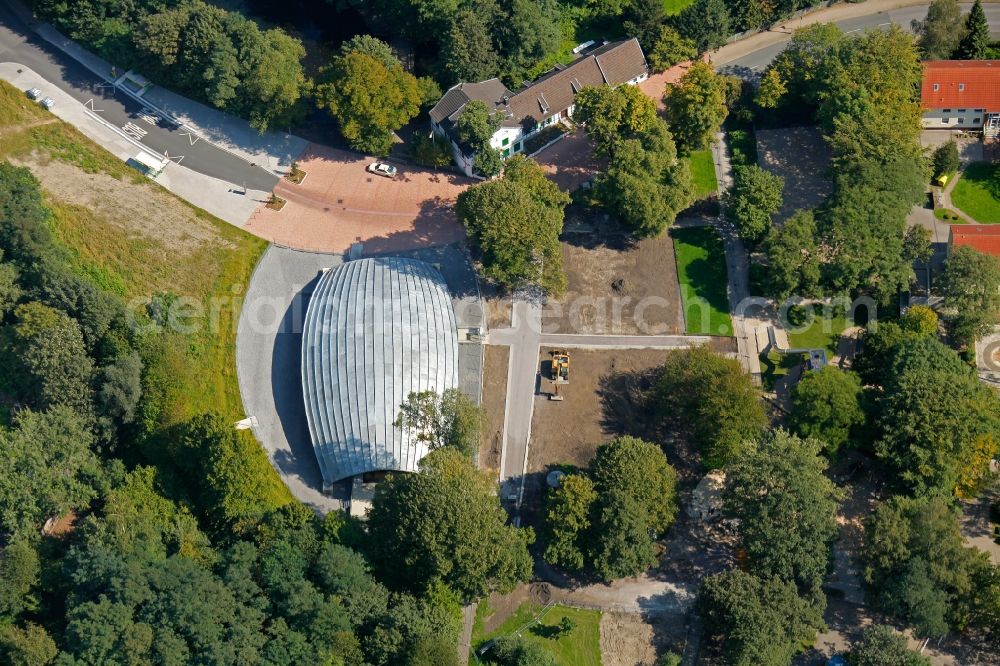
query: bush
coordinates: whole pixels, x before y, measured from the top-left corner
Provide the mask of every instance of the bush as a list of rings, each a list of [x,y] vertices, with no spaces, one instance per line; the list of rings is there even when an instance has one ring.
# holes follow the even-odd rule
[[[411,160],[418,165],[434,168],[445,168],[452,164],[453,158],[451,149],[447,141],[436,136],[432,133],[428,134],[419,133],[412,135],[408,145],[408,153]]]

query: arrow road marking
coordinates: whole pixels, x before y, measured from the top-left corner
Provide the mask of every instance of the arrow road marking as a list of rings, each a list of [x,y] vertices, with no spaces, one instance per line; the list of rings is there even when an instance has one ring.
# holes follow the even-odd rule
[[[189,140],[191,146],[195,145],[195,143],[201,138],[187,131],[178,133],[182,136],[187,136]]]
[[[94,106],[94,102],[93,98],[91,98],[85,103],[85,107],[88,108],[93,111],[98,112],[103,112],[103,109],[96,109]]]
[[[155,125],[159,122],[159,117],[154,110],[148,107],[144,107],[138,115],[139,118],[145,122],[151,125]]]
[[[122,127],[123,131],[130,136],[140,141],[148,132],[142,128],[130,122]]]

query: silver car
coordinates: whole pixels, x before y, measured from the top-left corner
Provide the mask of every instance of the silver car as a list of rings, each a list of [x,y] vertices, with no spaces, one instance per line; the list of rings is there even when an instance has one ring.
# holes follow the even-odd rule
[[[29,89],[26,93],[29,98],[33,100],[37,100],[42,96],[42,92],[39,88],[36,87]]]
[[[390,178],[394,178],[397,173],[397,168],[386,163],[378,162],[370,164],[367,168],[367,172]]]
[[[50,110],[53,108],[55,103],[53,99],[49,97],[45,97],[41,102],[41,105],[47,109]]]

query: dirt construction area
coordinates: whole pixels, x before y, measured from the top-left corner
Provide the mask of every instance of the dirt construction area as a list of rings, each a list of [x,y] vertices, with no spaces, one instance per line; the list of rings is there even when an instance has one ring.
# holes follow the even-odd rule
[[[549,300],[543,312],[543,331],[552,333],[640,335],[680,334],[684,330],[672,240],[666,233],[631,244],[620,234],[598,232],[568,232],[562,245],[563,264],[568,280],[568,288],[563,298]]]
[[[654,629],[641,615],[634,613],[604,612],[601,617],[600,628],[600,644],[603,666],[656,666],[657,650],[654,641]]]
[[[784,222],[797,210],[813,209],[832,193],[832,183],[828,176],[832,153],[817,127],[794,127],[768,130],[757,130],[756,135],[761,168],[784,178],[783,205],[774,218],[776,222]]]
[[[528,469],[529,473],[546,472],[551,466],[566,464],[582,467],[588,464],[598,445],[615,436],[626,433],[626,427],[641,423],[644,406],[641,401],[642,392],[648,389],[653,380],[653,371],[664,362],[669,351],[648,349],[624,350],[595,350],[573,349],[571,353],[570,383],[559,388],[563,401],[548,400],[544,395],[549,389],[547,380],[542,381],[540,396],[536,397],[532,423]],[[540,361],[544,374],[549,363],[551,348],[540,349]]]

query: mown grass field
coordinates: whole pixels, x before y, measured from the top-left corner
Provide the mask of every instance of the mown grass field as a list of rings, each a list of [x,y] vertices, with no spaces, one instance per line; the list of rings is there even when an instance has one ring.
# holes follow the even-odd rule
[[[714,165],[714,161],[711,150],[692,151],[689,157],[693,184],[696,198],[702,199],[717,192],[717,182]]]
[[[542,610],[541,606],[532,602],[527,602],[521,606],[493,633],[483,634],[484,618],[492,611],[485,600],[479,604],[472,639],[472,647],[475,652],[490,640],[509,635],[519,630],[522,636],[532,642],[539,644],[554,657],[558,666],[601,666],[600,639],[600,623],[601,615],[600,611],[579,609],[558,605],[549,608],[537,623],[532,623],[533,618]],[[555,636],[555,630],[566,616],[572,621],[574,627],[567,635]],[[488,652],[479,659],[484,663],[490,663]],[[475,663],[475,657],[470,657],[470,663]]]
[[[977,162],[969,165],[962,174],[952,191],[951,196],[954,206],[981,223],[993,224],[1000,223],[1000,164]]]
[[[240,306],[254,266],[266,247],[266,243],[190,205],[145,178],[76,130],[29,101],[22,91],[0,81],[0,158],[27,166],[40,181],[48,206],[53,211],[52,226],[57,241],[67,249],[73,268],[100,287],[121,297],[143,319],[148,301],[156,296],[175,302],[180,298],[197,316],[187,318],[184,328],[170,327],[156,341],[147,359],[147,396],[153,400],[146,414],[148,430],[164,432],[197,414],[214,411],[234,420],[244,415],[235,370],[235,338]],[[259,453],[269,469],[264,452]]]
[[[733,330],[728,303],[727,286],[727,272],[723,242],[711,227],[693,227],[672,230],[677,270],[684,310],[685,327],[687,334],[732,336]]]

